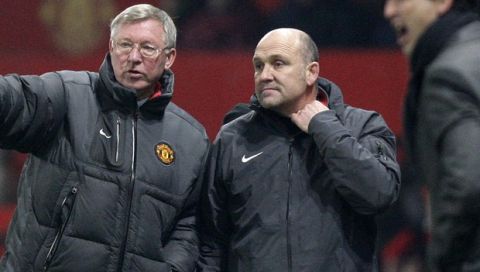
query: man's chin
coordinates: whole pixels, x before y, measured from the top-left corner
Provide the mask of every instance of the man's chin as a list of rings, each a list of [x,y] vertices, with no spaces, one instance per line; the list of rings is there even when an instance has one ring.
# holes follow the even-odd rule
[[[277,102],[270,99],[264,99],[260,101],[260,103],[263,108],[270,109],[275,109],[278,105],[278,103],[275,103]]]
[[[144,82],[137,81],[137,82],[128,81],[128,82],[123,83],[121,82],[122,85],[127,88],[137,90],[147,89],[149,85]]]

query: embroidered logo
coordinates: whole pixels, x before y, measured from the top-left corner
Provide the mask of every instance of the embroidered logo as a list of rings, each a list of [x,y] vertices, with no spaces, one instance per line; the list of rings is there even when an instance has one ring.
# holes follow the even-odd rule
[[[155,152],[159,160],[166,165],[169,165],[173,163],[175,159],[175,153],[171,146],[166,143],[160,143],[155,146]]]
[[[244,154],[241,161],[243,162],[241,163],[247,163],[249,161],[262,154],[264,152],[259,152],[261,153],[258,153],[249,157],[246,157]]]

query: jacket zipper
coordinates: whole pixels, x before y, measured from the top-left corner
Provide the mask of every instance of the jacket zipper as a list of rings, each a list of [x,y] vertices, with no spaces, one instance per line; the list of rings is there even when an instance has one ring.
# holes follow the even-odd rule
[[[384,148],[381,142],[380,141],[376,141],[377,149],[378,155],[379,153],[380,158],[382,158],[386,160],[387,158],[384,152]]]
[[[127,202],[127,206],[126,223],[124,231],[124,238],[122,242],[119,254],[119,258],[118,271],[122,271],[126,250],[130,220],[130,216],[132,203],[132,197],[134,188],[134,184],[136,175],[135,171],[136,149],[136,128],[137,122],[138,112],[135,112],[132,121],[132,147],[131,170],[131,174],[129,186],[128,191]]]
[[[115,162],[118,162],[119,156],[120,137],[120,120],[121,119],[117,118],[116,123],[116,147],[115,158]]]
[[[75,202],[77,191],[78,193],[78,188],[75,186],[73,186],[70,191],[68,195],[63,199],[60,211],[62,211],[65,206],[67,205],[67,201],[71,198],[71,203],[69,208],[68,206],[68,212],[66,217],[62,224],[58,229],[53,242],[49,249],[43,267],[43,271],[47,271],[51,262],[52,261],[60,241],[63,235],[63,233],[68,222]]]
[[[290,140],[288,156],[288,188],[287,197],[286,218],[286,227],[287,249],[287,257],[288,271],[293,271],[292,262],[292,253],[290,231],[290,219],[289,221],[290,213],[290,199],[291,191],[292,183],[291,185],[292,179],[292,166],[293,156],[292,152],[293,146],[293,140]]]

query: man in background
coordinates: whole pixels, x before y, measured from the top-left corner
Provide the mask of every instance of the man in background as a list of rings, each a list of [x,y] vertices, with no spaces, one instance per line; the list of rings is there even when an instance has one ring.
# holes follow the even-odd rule
[[[405,102],[404,131],[410,158],[418,178],[426,183],[430,191],[431,225],[431,239],[428,252],[429,266],[434,271],[480,271],[480,157],[478,153],[480,146],[480,29],[479,15],[474,11],[478,8],[478,1],[466,0],[385,0],[384,15],[390,22],[396,31],[399,45],[410,61],[411,76],[407,97]]]

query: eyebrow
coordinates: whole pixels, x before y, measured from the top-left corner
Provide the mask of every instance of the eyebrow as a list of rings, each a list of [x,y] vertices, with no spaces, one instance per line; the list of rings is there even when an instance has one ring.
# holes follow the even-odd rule
[[[273,55],[269,55],[265,58],[259,57],[256,55],[254,55],[253,60],[254,61],[263,60],[261,59],[271,60],[280,59],[284,60],[285,58],[285,56],[279,54],[275,54]]]
[[[140,45],[150,44],[156,46],[156,43],[152,41],[144,40],[145,41],[135,42],[133,41],[129,38],[117,38],[119,39],[115,39],[118,41],[136,43]]]

